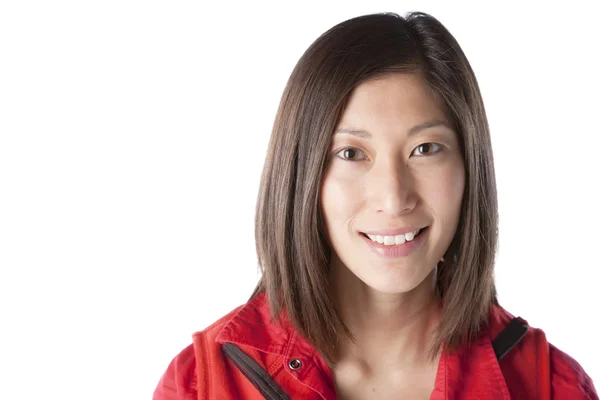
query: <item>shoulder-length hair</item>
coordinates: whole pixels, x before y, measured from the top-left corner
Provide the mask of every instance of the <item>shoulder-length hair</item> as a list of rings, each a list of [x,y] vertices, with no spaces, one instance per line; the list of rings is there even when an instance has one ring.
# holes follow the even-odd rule
[[[353,89],[361,83],[388,73],[416,73],[423,77],[437,97],[442,101],[458,135],[464,160],[466,180],[458,229],[452,242],[438,267],[437,290],[443,301],[443,311],[430,352],[431,357],[438,356],[445,346],[450,350],[476,337],[485,325],[490,307],[497,302],[493,274],[498,232],[497,197],[491,142],[486,114],[476,78],[466,57],[454,37],[437,19],[425,13],[415,12],[403,17],[393,13],[365,15],[342,22],[321,35],[305,52],[296,65],[285,88],[275,120],[260,184],[255,221],[256,247],[262,276],[252,296],[265,291],[275,320],[283,309],[295,328],[312,343],[328,362],[335,363],[335,352],[340,340],[353,339],[332,301],[328,276],[331,248],[325,234],[323,218],[319,205],[320,188],[332,135]]]

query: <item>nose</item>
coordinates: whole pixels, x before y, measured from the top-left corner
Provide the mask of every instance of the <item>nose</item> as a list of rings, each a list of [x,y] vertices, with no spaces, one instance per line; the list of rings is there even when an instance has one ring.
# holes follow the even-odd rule
[[[417,202],[417,197],[414,188],[414,179],[409,169],[405,165],[401,165],[397,162],[391,161],[376,167],[371,170],[372,174],[369,178],[367,185],[371,207],[375,209],[377,213],[382,213],[389,217],[397,217],[411,211],[415,206]]]

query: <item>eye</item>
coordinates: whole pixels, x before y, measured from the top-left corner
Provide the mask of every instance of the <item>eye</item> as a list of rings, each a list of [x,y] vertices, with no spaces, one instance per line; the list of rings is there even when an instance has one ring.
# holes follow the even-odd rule
[[[416,153],[418,153],[414,155],[421,156],[429,156],[440,152],[443,148],[443,146],[437,143],[425,143],[416,147],[412,154]]]
[[[345,160],[352,161],[357,161],[365,159],[366,157],[363,151],[359,149],[350,147],[341,150],[335,154],[339,157]]]

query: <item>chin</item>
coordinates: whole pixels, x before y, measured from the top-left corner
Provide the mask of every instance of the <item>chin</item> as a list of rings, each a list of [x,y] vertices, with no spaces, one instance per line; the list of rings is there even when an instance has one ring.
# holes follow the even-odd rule
[[[358,270],[356,275],[367,287],[378,292],[388,294],[398,294],[411,292],[420,287],[428,284],[433,278],[432,273],[437,269],[434,267],[425,271],[420,268],[398,268],[398,266],[384,265],[375,265],[364,273],[360,274]]]
[[[383,278],[385,279],[375,281],[373,280],[363,280],[364,284],[371,289],[377,292],[385,294],[399,294],[408,293],[416,289],[423,282],[421,281],[402,280],[398,281],[393,279],[387,279]]]

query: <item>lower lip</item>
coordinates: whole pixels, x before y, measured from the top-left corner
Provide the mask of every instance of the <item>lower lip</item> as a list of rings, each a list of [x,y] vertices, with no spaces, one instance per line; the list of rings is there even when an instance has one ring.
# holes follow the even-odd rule
[[[361,234],[360,235],[367,243],[373,252],[380,256],[388,258],[406,257],[416,250],[423,242],[430,229],[426,228],[421,232],[411,241],[407,241],[403,244],[395,245],[385,245],[373,241]]]

